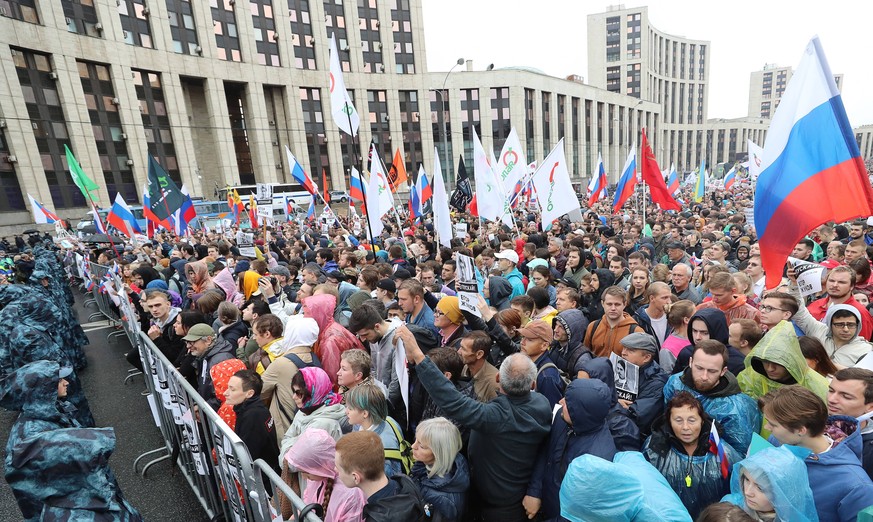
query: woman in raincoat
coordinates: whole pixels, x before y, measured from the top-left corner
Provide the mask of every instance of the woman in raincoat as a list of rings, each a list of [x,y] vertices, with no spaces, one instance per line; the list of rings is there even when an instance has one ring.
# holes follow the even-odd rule
[[[286,455],[286,460],[300,471],[308,483],[301,497],[306,504],[320,504],[324,510],[324,522],[359,522],[362,518],[362,513],[366,500],[361,489],[357,488],[350,489],[345,487],[336,474],[335,459],[335,439],[323,429],[312,428],[304,432]]]
[[[82,428],[74,417],[75,407],[66,400],[67,378],[71,373],[73,368],[62,368],[57,362],[41,360],[24,365],[5,379],[7,385],[0,396],[0,406],[22,412],[10,430],[6,451],[5,477],[16,498],[24,520],[83,520],[136,521],[143,520],[135,509],[125,501],[108,464],[109,457],[115,448],[115,435],[111,428]]]
[[[724,497],[723,501],[737,505],[756,520],[764,520],[778,522],[815,522],[819,520],[808,480],[806,464],[785,447],[770,447],[762,450],[735,464],[731,480],[731,493]]]
[[[729,491],[729,465],[741,459],[740,455],[728,444],[722,441],[724,456],[720,458],[717,451],[712,451],[710,445],[710,432],[718,426],[704,411],[702,405],[689,392],[679,392],[667,403],[664,416],[654,423],[652,435],[645,441],[642,452],[646,459],[661,472],[682,501],[692,518],[696,518],[699,513],[710,504],[716,502]]]

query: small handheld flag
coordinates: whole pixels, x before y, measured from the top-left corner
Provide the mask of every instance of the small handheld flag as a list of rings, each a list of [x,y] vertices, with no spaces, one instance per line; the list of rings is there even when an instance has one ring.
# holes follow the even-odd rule
[[[715,421],[713,421],[710,432],[709,445],[710,443],[710,452],[716,455],[716,460],[719,465],[721,473],[723,479],[727,479],[729,475],[730,467],[727,456],[726,457],[724,446],[719,436]]]

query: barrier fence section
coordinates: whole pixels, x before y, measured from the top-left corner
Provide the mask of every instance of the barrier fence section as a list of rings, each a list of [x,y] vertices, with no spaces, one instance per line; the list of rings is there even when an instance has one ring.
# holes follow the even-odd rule
[[[148,401],[154,421],[164,440],[164,446],[142,454],[134,463],[135,470],[142,463],[142,476],[153,465],[166,460],[176,463],[208,515],[212,520],[267,522],[281,520],[265,485],[272,484],[272,491],[281,491],[291,502],[294,521],[322,522],[313,512],[300,516],[306,505],[263,460],[253,462],[244,443],[176,369],[139,327],[135,310],[127,296],[118,273],[104,266],[90,264],[91,276],[97,279],[92,293],[101,315],[123,327],[122,331],[139,351],[143,364]]]

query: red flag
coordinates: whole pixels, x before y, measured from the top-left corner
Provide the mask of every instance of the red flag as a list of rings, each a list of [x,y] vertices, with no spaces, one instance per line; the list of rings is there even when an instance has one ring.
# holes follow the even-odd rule
[[[322,170],[322,185],[324,188],[324,200],[326,204],[330,204],[331,200],[330,196],[329,187],[326,180],[326,172],[324,168]]]
[[[402,155],[400,149],[398,148],[395,153],[391,166],[389,168],[388,177],[389,183],[392,193],[396,193],[397,189],[401,184],[406,184],[408,177]]]
[[[667,188],[666,183],[660,170],[646,135],[645,128],[642,131],[641,159],[640,163],[642,176],[642,181],[648,185],[651,197],[653,202],[659,205],[662,210],[673,210],[680,211],[681,207],[672,196]]]
[[[248,211],[252,229],[259,227],[257,216],[257,204],[255,200],[253,195],[250,195],[250,207]]]
[[[478,207],[476,194],[474,192],[474,194],[469,205],[469,213],[474,217],[479,217]]]

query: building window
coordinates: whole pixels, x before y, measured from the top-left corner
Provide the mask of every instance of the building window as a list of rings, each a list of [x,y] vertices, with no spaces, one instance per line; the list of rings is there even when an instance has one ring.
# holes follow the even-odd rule
[[[640,62],[635,64],[628,64],[626,67],[626,94],[640,99],[641,93],[641,66]]]
[[[40,23],[35,4],[35,0],[0,0],[0,16],[11,18],[18,20],[36,24]]]
[[[93,0],[61,0],[63,10],[69,32],[84,35],[95,37],[102,37],[95,27],[98,22],[96,10],[93,4]],[[4,4],[3,0],[0,0],[0,5]]]
[[[571,97],[571,132],[573,147],[573,169],[578,172],[580,167],[579,162],[580,139],[579,134],[580,106],[580,99],[576,97]]]
[[[199,43],[195,23],[193,17],[192,5],[190,0],[166,0],[174,52],[181,54],[199,55],[198,49]]]
[[[370,125],[372,133],[372,140],[376,144],[376,148],[383,159],[392,157],[387,98],[387,92],[383,90],[367,90],[368,106]]]
[[[399,102],[401,125],[401,131],[403,135],[403,140],[405,152],[405,161],[407,172],[413,173],[417,164],[423,161],[422,154],[422,145],[418,95],[417,91],[401,91],[399,93]]]
[[[234,10],[235,1],[231,0],[210,0],[211,11],[217,48],[217,55],[219,59],[235,62],[242,62],[240,44]]]
[[[291,36],[295,59],[295,67],[299,69],[304,69],[308,70],[316,68],[316,60],[315,56],[313,32],[310,17],[310,7],[309,0],[288,0],[290,24],[292,36]]]
[[[237,168],[241,184],[253,184],[257,181],[255,176],[249,140],[248,131],[246,96],[246,84],[225,82],[225,93],[231,131],[237,162]]]
[[[551,133],[550,135],[551,117],[550,105],[551,99],[551,93],[547,92],[542,92],[542,121],[543,143],[543,150],[545,155],[551,148]]]
[[[438,151],[445,180],[447,184],[454,184],[454,179],[450,179],[454,160],[452,148],[448,91],[438,91],[434,90],[430,92],[430,101],[432,125],[432,131],[435,143]],[[445,133],[442,129],[445,122]]]
[[[0,211],[22,211],[27,210],[24,200],[19,181],[15,173],[14,164],[7,161],[10,152],[5,134],[4,129],[0,128],[0,186],[2,186],[2,190],[0,190]]]
[[[85,206],[86,202],[83,195],[73,182],[67,170],[66,157],[63,145],[69,143],[69,137],[57,87],[57,81],[51,78],[52,69],[49,55],[13,48],[11,52],[35,139],[55,208],[68,208]]]
[[[361,42],[363,53],[363,72],[371,73],[380,72],[384,72],[384,68],[382,54],[382,46],[380,38],[380,24],[376,5],[376,0],[358,0],[358,8],[359,26],[361,37]]]
[[[343,0],[324,0],[324,8],[328,39],[333,34],[336,39],[342,69],[345,73],[350,71],[349,45],[347,38],[346,18],[344,12],[344,5]]]
[[[557,95],[558,123],[558,134],[557,139],[560,140],[565,137],[565,125],[566,95]]]
[[[492,128],[492,138],[493,148],[498,151],[502,149],[505,142],[511,130],[510,112],[509,87],[490,88],[490,93]]]
[[[525,89],[525,116],[526,140],[527,158],[535,158],[534,135],[535,130],[534,113],[534,90],[530,89]]]
[[[480,114],[479,89],[463,89],[460,91],[461,97],[461,113],[462,131],[464,146],[464,154],[466,165],[473,165],[473,131],[475,127],[480,121]],[[481,141],[481,127],[475,130]]]
[[[322,109],[321,92],[318,88],[300,88],[300,94],[304,124],[304,129],[310,162],[309,174],[318,184],[320,180],[320,174],[324,173],[328,180],[328,186],[332,186],[330,179],[331,175]]]
[[[91,125],[95,140],[107,191],[112,200],[119,191],[127,201],[137,201],[139,197],[131,165],[128,164],[129,156],[119,113],[118,100],[115,96],[110,74],[109,66],[92,62],[76,61]]]
[[[606,89],[611,92],[621,92],[621,66],[611,66],[607,67],[606,74]]]
[[[411,15],[409,0],[392,0],[392,7],[391,11],[392,27],[396,68],[397,74],[414,74],[415,72],[413,45],[413,39]]]
[[[286,105],[286,89],[284,86],[264,85],[263,89],[265,106],[267,117],[272,124],[268,130],[272,146],[273,157],[277,158],[281,158],[285,157],[284,150],[284,146],[288,141],[290,130],[286,125],[288,118],[288,111]],[[281,159],[279,163],[281,166]]]
[[[160,73],[143,70],[132,69],[137,98],[140,104],[140,109],[142,124],[147,143],[148,153],[156,159],[178,185],[181,185],[181,176],[171,130],[171,127],[165,100]]]
[[[146,48],[154,48],[148,20],[149,14],[145,5],[145,0],[118,0],[117,4],[123,32],[124,40],[127,44],[139,46]]]
[[[273,16],[273,11],[272,0],[249,0],[249,4],[252,17],[257,55],[257,60],[260,65],[264,65],[276,67],[280,66],[279,48],[278,47],[275,20]]]

